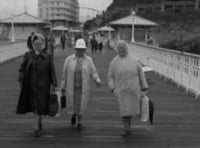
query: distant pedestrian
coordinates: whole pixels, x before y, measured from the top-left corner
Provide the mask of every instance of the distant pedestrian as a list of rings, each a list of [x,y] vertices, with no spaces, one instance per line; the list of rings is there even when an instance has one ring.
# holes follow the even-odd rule
[[[51,32],[51,34],[49,38],[49,49],[51,54],[54,55],[55,43],[55,38]]]
[[[97,50],[97,42],[95,36],[96,35],[93,35],[91,41],[90,42],[91,46],[91,50],[94,54]]]
[[[146,43],[149,45],[154,45],[155,44],[155,40],[152,38],[153,37],[148,34],[146,38]]]
[[[103,46],[104,38],[103,34],[100,34],[99,49],[99,51],[102,52],[103,50]]]
[[[41,35],[38,34],[34,35],[32,40],[33,44],[33,51],[28,51],[30,52],[25,53],[23,62],[22,63],[19,70],[19,80],[21,88],[21,90],[19,98],[16,112],[19,114],[25,114],[29,112],[30,112],[34,113],[35,117],[35,126],[34,128],[35,132],[35,136],[37,137],[41,135],[42,127],[42,115],[47,115],[48,111],[48,106],[50,91],[50,89],[56,87],[57,84],[53,61],[51,55],[47,53],[44,52],[45,44],[45,38]]]
[[[68,50],[70,46],[69,43],[69,34],[67,34],[65,35],[66,39],[66,40],[65,46]]]
[[[123,121],[124,127],[124,131],[122,134],[123,137],[127,137],[130,135],[131,125],[131,118],[140,114],[140,100],[142,95],[142,91],[147,91],[148,87],[146,80],[145,75],[139,63],[133,57],[128,54],[128,46],[126,42],[124,41],[119,41],[117,48],[118,55],[111,61],[110,66],[108,72],[108,84],[113,93],[115,94],[118,99],[120,112],[120,115]]]
[[[84,40],[79,38],[76,42],[75,47],[75,54],[72,55],[66,58],[64,64],[61,82],[61,86],[62,94],[66,94],[67,104],[66,102],[67,108],[67,110],[72,114],[71,119],[71,124],[73,125],[77,124],[77,129],[82,130],[83,128],[82,121],[82,117],[85,112],[87,108],[87,106],[90,96],[90,89],[91,91],[90,85],[91,75],[94,80],[97,86],[98,87],[99,87],[101,82],[96,69],[93,62],[92,58],[88,56],[85,54],[86,50],[86,45]]]
[[[27,42],[27,46],[30,52],[31,51],[33,50],[32,40],[32,36],[33,37],[35,33],[33,31],[29,37],[28,36]]]
[[[99,52],[102,52],[103,48],[103,44],[104,36],[101,34],[99,34],[97,38],[98,46],[98,47]]]
[[[60,39],[61,44],[63,51],[65,49],[66,37],[64,33],[60,36],[62,37]]]

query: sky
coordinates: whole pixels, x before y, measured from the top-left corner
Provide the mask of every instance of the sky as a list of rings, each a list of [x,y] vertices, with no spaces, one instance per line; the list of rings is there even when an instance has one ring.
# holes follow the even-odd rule
[[[37,0],[0,0],[1,1],[0,8],[0,19],[6,18],[7,17],[13,14],[15,14],[13,15],[19,14],[24,12],[25,5],[27,8],[29,13],[33,15],[37,16]],[[113,0],[79,0],[80,6],[80,7],[84,7],[96,9],[100,11],[104,10],[109,6],[112,1]],[[80,8],[80,18],[81,20],[90,19],[98,13],[87,9]]]

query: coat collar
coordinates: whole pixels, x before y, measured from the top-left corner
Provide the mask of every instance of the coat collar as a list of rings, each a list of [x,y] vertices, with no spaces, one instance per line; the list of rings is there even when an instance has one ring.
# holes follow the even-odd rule
[[[35,55],[37,54],[33,51],[30,53],[34,56],[41,56],[43,58],[47,57],[45,56],[47,55],[43,52],[39,53],[39,55]]]
[[[74,60],[78,59],[76,55],[74,54],[73,53],[73,58]],[[84,54],[85,55],[81,58],[86,59],[86,55]]]

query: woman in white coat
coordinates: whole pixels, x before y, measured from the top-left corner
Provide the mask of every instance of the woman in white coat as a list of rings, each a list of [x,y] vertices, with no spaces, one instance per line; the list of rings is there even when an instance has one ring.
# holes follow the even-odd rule
[[[72,114],[71,120],[71,124],[73,125],[77,125],[78,130],[83,130],[83,126],[81,122],[82,120],[82,116],[86,110],[89,98],[90,98],[90,81],[92,77],[96,83],[97,87],[99,87],[101,82],[94,64],[92,58],[88,56],[85,54],[86,50],[86,45],[84,40],[79,38],[76,42],[75,47],[75,54],[73,54],[66,58],[64,64],[62,75],[61,86],[62,93],[66,95],[67,102],[67,108],[68,112]]]
[[[140,114],[140,100],[142,93],[142,91],[146,91],[148,87],[146,80],[145,75],[140,65],[132,56],[128,54],[128,46],[126,42],[124,41],[119,41],[118,45],[117,46],[117,51],[118,55],[111,61],[109,69],[107,78],[108,80],[108,84],[113,93],[115,94],[118,99],[120,111],[120,115],[122,119],[124,126],[124,131],[122,134],[123,137],[126,137],[130,135],[131,125],[131,120],[132,116],[136,116]]]

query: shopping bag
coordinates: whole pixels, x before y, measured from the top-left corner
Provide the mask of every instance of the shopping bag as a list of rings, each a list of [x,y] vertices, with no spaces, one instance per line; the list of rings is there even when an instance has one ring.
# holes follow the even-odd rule
[[[149,98],[144,94],[141,99],[141,111],[140,120],[143,122],[147,122],[149,119]]]
[[[50,94],[50,96],[48,104],[48,115],[52,117],[56,115],[58,111],[59,106],[58,101],[58,97],[55,91],[55,88],[53,88]]]
[[[141,112],[140,119],[143,123],[144,122],[150,121],[150,124],[153,124],[154,118],[154,105],[153,101],[149,99],[149,97],[145,94],[144,93],[141,99]]]

